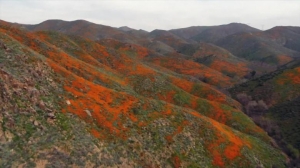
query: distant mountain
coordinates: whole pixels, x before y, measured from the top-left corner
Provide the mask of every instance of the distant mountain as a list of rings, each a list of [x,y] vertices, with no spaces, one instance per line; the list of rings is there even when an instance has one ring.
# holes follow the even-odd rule
[[[120,30],[126,32],[133,30],[136,30],[134,29],[133,29],[127,26],[121,26],[123,27],[119,27],[118,30]]]
[[[300,56],[297,47],[296,47],[299,43],[300,38],[299,34],[293,32],[288,29],[284,28],[279,28],[285,33],[278,32],[278,28],[274,29],[268,30],[263,32],[249,33],[240,33],[231,35],[224,38],[216,42],[217,45],[223,47],[231,52],[235,55],[245,59],[253,61],[258,61],[278,65],[282,65],[290,61],[294,58]],[[295,48],[297,50],[291,50]]]
[[[170,32],[176,35],[185,39],[189,39],[197,35],[205,30],[209,29],[210,28],[214,26],[191,26],[193,27],[182,28],[169,30],[169,32]]]
[[[26,28],[31,31],[46,31],[44,30],[53,31],[57,31],[63,33],[81,36],[87,38],[94,40],[96,40],[106,38],[112,38],[117,39],[119,40],[133,43],[135,39],[124,32],[115,28],[108,26],[97,24],[83,20],[70,21],[56,20],[48,20],[36,25],[22,25]]]
[[[154,30],[148,34],[150,35],[152,41],[160,41],[165,43],[170,46],[174,48],[176,48],[182,45],[183,44],[187,44],[188,42],[182,38],[168,31],[164,30]]]
[[[300,52],[300,27],[281,26],[279,27],[275,27],[264,32],[264,34],[277,43],[287,48]]]
[[[257,29],[244,24],[238,23],[229,23],[231,24],[216,26],[212,26],[202,31],[198,34],[190,38],[192,39],[199,42],[201,41],[203,42],[214,43],[223,38],[230,35],[243,32],[259,32],[261,31]]]

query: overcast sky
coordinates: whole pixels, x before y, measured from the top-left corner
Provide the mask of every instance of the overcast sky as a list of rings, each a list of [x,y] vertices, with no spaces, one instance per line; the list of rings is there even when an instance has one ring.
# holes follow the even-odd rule
[[[257,1],[253,0],[179,0],[107,0],[46,0],[0,0],[0,19],[5,21],[32,24],[36,24],[49,19],[60,19],[69,21],[73,20],[82,19],[101,24],[115,27],[128,26],[137,29],[142,29],[150,31],[154,29],[169,29],[187,27],[191,26],[216,25],[225,24],[235,22],[244,23],[260,29],[268,29],[272,27],[281,25],[300,26],[300,0],[282,0],[278,1],[266,0]]]

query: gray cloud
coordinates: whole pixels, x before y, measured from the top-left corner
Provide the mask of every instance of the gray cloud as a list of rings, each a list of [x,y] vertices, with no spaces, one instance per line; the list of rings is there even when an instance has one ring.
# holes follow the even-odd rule
[[[16,22],[30,24],[35,24],[48,19],[53,19],[72,20],[83,19],[100,24],[116,27],[127,26],[138,29],[144,29],[150,31],[154,29],[168,29],[185,27],[199,25],[215,25],[226,24],[232,22],[236,22],[245,23],[253,27],[267,29],[275,26],[284,25],[289,25],[300,26],[300,1],[296,0],[283,1],[279,1],[264,0],[260,1],[240,0],[224,0],[220,1],[214,0],[190,0],[186,1],[158,0],[139,1],[135,0],[104,0],[100,1],[90,0],[77,0],[73,1],[65,0],[60,1],[56,0],[0,0],[0,19],[12,22]]]

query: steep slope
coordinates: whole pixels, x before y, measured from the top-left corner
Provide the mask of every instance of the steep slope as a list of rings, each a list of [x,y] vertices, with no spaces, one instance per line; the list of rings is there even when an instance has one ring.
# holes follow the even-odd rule
[[[1,107],[0,114],[0,167],[13,167],[17,166],[34,167],[43,167],[47,166],[56,167],[64,167],[74,165],[91,167],[92,165],[99,166],[106,163],[99,164],[98,159],[103,160],[100,154],[103,153],[98,144],[99,140],[90,134],[92,125],[83,122],[76,116],[70,113],[66,115],[61,112],[66,105],[66,100],[63,96],[68,94],[62,89],[61,82],[62,78],[50,68],[44,56],[35,52],[15,39],[9,36],[2,28],[5,23],[1,22],[0,35],[0,107]]]
[[[44,142],[30,145],[37,138],[31,135],[35,133],[40,134],[37,129],[32,129],[29,125],[24,128],[29,129],[20,135],[16,129],[16,135],[12,136],[8,133],[21,126],[12,127],[7,117],[1,121],[1,130],[6,137],[12,137],[11,142],[1,141],[1,146],[6,148],[0,152],[15,152],[18,157],[25,152],[21,146],[16,147],[10,144],[22,141],[22,145],[31,147],[40,153],[31,154],[29,158],[22,160],[5,158],[1,157],[1,165],[9,167],[23,162],[25,166],[33,166],[39,164],[38,159],[43,159],[42,163],[52,166],[62,167],[71,166],[111,166],[132,167],[136,166],[165,167],[171,166],[181,167],[205,165],[209,167],[252,167],[261,166],[270,167],[275,166],[284,167],[284,158],[280,152],[272,147],[268,136],[239,110],[214,102],[209,102],[217,108],[209,113],[216,111],[226,114],[221,116],[215,115],[205,118],[205,107],[197,110],[183,104],[165,101],[147,94],[142,94],[132,85],[133,77],[137,75],[144,77],[149,81],[161,77],[161,68],[143,61],[143,58],[147,57],[147,52],[137,46],[121,46],[117,49],[107,48],[97,43],[77,37],[58,36],[54,33],[54,38],[44,33],[33,34],[12,27],[7,23],[1,22],[0,26],[1,44],[1,60],[4,64],[4,71],[10,71],[21,76],[29,76],[23,69],[19,70],[18,66],[8,66],[9,61],[16,63],[16,59],[20,59],[16,53],[26,53],[32,58],[40,59],[43,65],[53,69],[52,73],[56,76],[55,80],[48,80],[57,82],[59,94],[53,91],[53,97],[46,91],[41,92],[47,101],[45,109],[41,108],[37,118],[41,116],[40,122],[46,122],[43,116],[48,109],[55,109],[49,104],[56,102],[57,108],[56,113],[47,115],[54,120],[43,126],[42,130],[47,130],[61,123],[63,129],[56,129],[56,134],[64,137],[67,127],[72,130],[69,139],[64,140],[71,143],[66,143],[61,139],[52,136],[51,132],[45,132],[42,136],[49,137],[53,143]],[[79,122],[71,117],[66,119],[69,113],[75,114],[86,122],[87,127],[75,127]],[[16,85],[7,85],[7,77],[1,75],[1,89],[13,90]],[[27,101],[21,97],[12,97],[19,107],[29,106],[32,104],[23,104]],[[51,89],[49,83],[37,82],[36,89],[42,88]],[[60,47],[50,44],[58,37],[64,41]],[[35,66],[34,61],[25,59],[25,65]],[[174,76],[169,76],[175,79],[186,81],[174,72]],[[17,119],[13,111],[7,111],[13,120]],[[205,100],[199,99],[202,108]],[[82,131],[82,136],[72,133]],[[87,131],[91,133],[96,139],[87,135]],[[46,150],[53,151],[49,156]],[[170,85],[160,87],[167,89]],[[231,120],[222,121],[224,117]],[[39,68],[33,71],[39,73]],[[40,68],[47,70],[45,66]],[[10,149],[20,149],[15,151]],[[38,106],[43,107],[42,103]],[[83,132],[80,128],[84,128]]]
[[[226,76],[219,72],[209,68],[201,64],[199,64],[193,61],[184,59],[184,58],[177,57],[171,56],[173,57],[169,57],[163,56],[165,57],[155,57],[149,58],[149,61],[154,63],[155,64],[162,66],[170,70],[180,74],[187,75],[191,76],[195,78],[211,85],[213,85],[220,88],[224,88],[232,86],[235,82],[234,80],[227,76]]]
[[[215,101],[235,107],[240,107],[237,103],[231,99],[223,95],[223,94],[212,87],[203,83],[198,80],[194,79],[194,81],[188,81],[188,79],[192,77],[185,77],[182,75],[164,68],[158,67],[154,64],[149,64],[153,58],[160,58],[163,56],[153,56],[154,53],[147,49],[137,45],[123,43],[109,40],[105,40],[100,42],[101,44],[109,47],[108,50],[112,53],[107,58],[103,57],[102,59],[98,58],[98,62],[99,61],[113,68],[121,74],[124,74],[126,81],[130,82],[130,84],[134,86],[135,91],[141,94],[144,94],[143,91],[148,91],[147,95],[153,97],[159,95],[159,99],[166,99],[164,95],[165,94],[170,91],[171,92],[178,93],[173,96],[180,94],[186,95],[182,97],[189,97],[192,95],[188,95],[184,92],[188,93],[198,97],[210,100]],[[99,57],[99,52],[103,52],[91,48],[87,48],[82,44],[88,43],[92,46],[93,45],[100,45],[91,41],[85,40],[75,37],[71,37],[79,46],[94,57]],[[60,47],[60,39],[56,36],[52,36],[52,43],[57,43]],[[119,56],[117,57],[117,53],[124,53],[123,58]],[[136,68],[144,72],[131,72],[136,71]],[[141,82],[146,84],[148,86],[141,86]],[[183,89],[186,92],[180,91],[177,87]],[[199,90],[196,92],[192,91],[195,89]],[[138,60],[143,61],[137,63]],[[126,63],[126,66],[122,65]],[[180,79],[184,77],[186,79]],[[208,77],[209,80],[212,77]],[[173,101],[172,99],[167,101]],[[117,49],[118,51],[113,50]],[[146,79],[150,78],[151,80]],[[114,49],[110,48],[113,47]]]
[[[278,143],[287,154],[299,163],[299,145],[300,139],[299,135],[300,131],[299,126],[300,122],[298,101],[299,103],[300,89],[300,61],[296,60],[279,68],[278,70],[242,84],[231,89],[230,92],[237,97],[237,98],[244,106],[247,114],[253,117],[255,121],[259,124],[272,136],[278,141]]]
[[[234,78],[235,77],[242,78],[246,76],[251,71],[250,67],[250,63],[247,61],[239,58],[233,55],[228,51],[212,44],[204,43],[199,43],[199,49],[192,55],[191,59],[195,61],[196,62],[203,64],[211,68],[223,73],[230,77]]]
[[[188,59],[184,62],[190,62],[190,59],[194,61],[199,64],[190,63],[186,63],[186,65],[191,64],[188,68],[197,67],[202,67],[205,65],[217,71],[210,74],[216,74],[222,82],[218,81],[212,82],[208,81],[208,83],[216,86],[216,83],[221,83],[220,87],[227,87],[232,85],[232,83],[239,83],[246,76],[252,71],[250,67],[254,64],[247,61],[234,56],[228,51],[212,44],[204,43],[203,42],[199,43],[192,42],[188,42],[166,31],[157,30],[150,33],[154,39],[155,42],[159,42],[163,44],[167,44],[167,46],[171,46],[174,50],[167,50],[168,47],[164,47],[165,50],[161,49],[163,45],[159,48],[152,48],[161,53],[165,55],[176,57],[178,62],[182,63],[182,59],[179,61],[178,58]],[[197,72],[197,78],[207,78],[208,75],[203,75],[202,70]],[[261,74],[266,69],[256,66],[257,74]],[[204,72],[209,73],[214,70],[208,70]],[[151,47],[153,47],[157,45],[149,45]],[[171,51],[176,50],[176,53]],[[170,66],[174,64],[174,60],[173,62]],[[236,67],[231,69],[230,67]],[[229,83],[226,81],[231,81]],[[180,63],[177,64],[180,65]],[[224,78],[224,80],[221,79]]]
[[[231,91],[236,94],[244,92],[252,96],[254,100],[264,100],[268,106],[273,106],[296,98],[300,95],[299,88],[299,76],[298,78],[300,64],[299,60],[295,61],[280,67],[279,69],[271,73],[262,76],[256,79],[251,80],[232,88]]]
[[[260,32],[260,30],[254,28],[244,24],[238,23],[231,23],[226,25],[214,26],[209,28],[196,35],[191,38],[192,39],[199,42],[201,41],[202,42],[215,43],[219,40],[227,36],[238,33],[245,32]]]
[[[203,81],[206,83],[219,87],[219,88],[232,86],[235,81],[219,72],[209,68],[204,65],[195,62],[187,59],[181,55],[176,55],[178,54],[173,55],[165,56],[158,54],[148,49],[137,45],[122,43],[116,41],[108,40],[102,40],[100,43],[103,45],[109,46],[121,50],[127,54],[134,56],[140,55],[146,62],[150,62],[170,70],[177,75],[179,74],[186,75],[198,80]],[[163,72],[164,74],[166,70],[164,68]],[[143,51],[143,55],[139,50]],[[154,65],[148,65],[152,67]]]

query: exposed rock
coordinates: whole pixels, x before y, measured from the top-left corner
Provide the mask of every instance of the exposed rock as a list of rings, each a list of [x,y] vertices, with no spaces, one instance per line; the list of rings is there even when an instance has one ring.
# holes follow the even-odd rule
[[[90,111],[87,109],[85,110],[84,110],[87,114],[87,115],[91,117],[92,116]]]
[[[33,123],[34,126],[38,126],[39,124],[39,122],[35,120]]]
[[[39,92],[36,88],[32,88],[32,87],[28,89],[28,92],[30,96],[30,98],[37,97],[39,96]]]
[[[46,105],[45,104],[41,99],[38,104],[38,107],[43,110],[47,109],[46,108]]]
[[[14,137],[13,134],[8,131],[5,131],[4,134],[5,137],[8,142],[12,141],[13,137]]]
[[[48,117],[52,119],[55,119],[55,114],[53,113],[48,113],[47,116]]]

